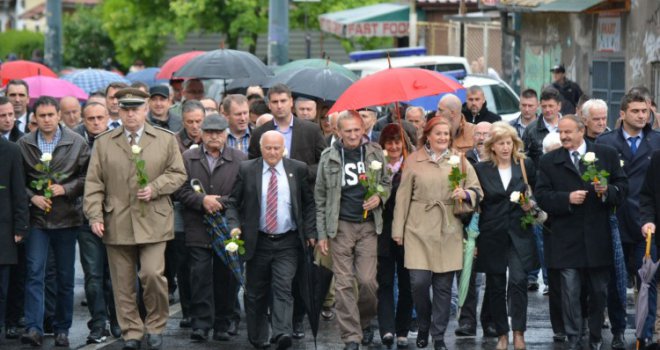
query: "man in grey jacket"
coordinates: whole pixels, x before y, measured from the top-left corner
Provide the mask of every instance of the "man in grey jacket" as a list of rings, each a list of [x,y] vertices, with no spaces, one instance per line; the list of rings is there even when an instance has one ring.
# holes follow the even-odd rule
[[[338,133],[341,138],[323,152],[319,164],[315,192],[319,249],[324,256],[328,254],[330,244],[335,278],[337,319],[340,327],[342,341],[346,344],[345,350],[355,350],[359,348],[359,344],[368,345],[374,336],[369,325],[377,310],[377,284],[376,279],[377,257],[377,236],[382,230],[382,206],[388,198],[390,185],[384,166],[384,153],[378,144],[369,142],[365,137],[364,122],[356,111],[345,111],[340,114],[338,121]],[[385,190],[366,199],[367,190],[360,182],[359,178],[367,173],[367,166],[374,168],[377,182]],[[357,299],[354,291],[354,283],[356,279],[360,291]]]

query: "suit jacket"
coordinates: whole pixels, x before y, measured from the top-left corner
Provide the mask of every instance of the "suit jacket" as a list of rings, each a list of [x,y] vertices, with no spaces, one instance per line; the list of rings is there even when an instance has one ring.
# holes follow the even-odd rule
[[[604,198],[597,197],[592,185],[582,180],[566,149],[560,148],[541,156],[535,195],[541,208],[548,213],[552,221],[551,231],[549,239],[551,255],[545,256],[547,267],[552,268],[570,268],[603,267],[613,265],[613,256],[610,221],[609,217],[614,207],[620,206],[628,192],[628,182],[615,150],[610,147],[585,141],[587,145],[587,152],[594,152],[597,158],[596,169],[609,171],[608,188]],[[573,205],[569,203],[569,193],[576,190],[588,190],[587,197],[581,205]],[[587,168],[581,162],[581,173]]]
[[[660,226],[660,150],[654,152],[651,158],[640,193],[640,200],[639,204],[640,214],[640,221],[642,225],[648,223],[654,223],[656,226],[656,235],[660,232],[658,229]],[[656,245],[660,245],[660,239],[655,239]]]
[[[260,157],[241,163],[236,181],[229,199],[226,203],[226,215],[230,229],[241,228],[242,233],[241,238],[245,243],[246,253],[244,257],[246,261],[250,260],[254,254],[259,236],[260,214],[266,208],[261,208],[262,186],[263,158]],[[315,204],[312,190],[309,186],[307,166],[303,162],[284,158],[283,163],[289,183],[292,217],[295,221],[301,245],[308,239],[317,239],[315,220]]]
[[[0,137],[0,152],[3,158],[3,164],[0,168],[0,265],[17,264],[17,247],[14,241],[14,235],[19,235],[25,237],[28,231],[29,218],[28,201],[27,195],[25,189],[25,177],[23,167],[23,160],[20,149],[17,145]]]
[[[18,126],[15,125],[12,129],[9,134],[9,141],[13,142],[17,142],[24,134],[18,127]]]
[[[629,145],[625,139],[621,128],[613,130],[598,137],[596,143],[604,144],[612,147],[616,149],[620,160],[623,161],[623,168],[629,180],[629,188],[628,195],[623,203],[617,210],[617,214],[622,242],[632,243],[643,240],[641,233],[642,222],[640,221],[639,210],[639,194],[650,163],[653,152],[660,149],[660,132],[655,131],[648,125],[643,130],[644,136],[634,157],[632,154]]]
[[[291,147],[288,151],[289,155],[289,159],[294,159],[302,162],[306,164],[308,168],[308,179],[312,189],[316,178],[317,169],[321,154],[327,145],[320,128],[318,124],[297,118],[293,117],[293,125]],[[259,142],[262,134],[271,130],[275,130],[275,122],[271,120],[253,131],[250,141],[248,152],[248,159],[261,158],[261,154]]]
[[[513,191],[526,192],[526,186],[522,175],[521,164],[512,163],[511,168],[512,176],[506,190],[503,186],[497,166],[491,160],[475,164],[475,170],[478,176],[484,195],[480,203],[481,211],[479,224],[480,234],[477,239],[478,254],[476,262],[477,271],[489,273],[506,273],[508,263],[507,255],[502,253],[511,249],[515,250],[522,263],[523,270],[528,272],[540,266],[532,224],[525,229],[521,227],[521,219],[525,214],[520,205],[510,201],[510,196]],[[535,181],[535,171],[532,159],[525,159],[524,163],[529,183],[533,188]]]
[[[162,242],[173,238],[173,209],[170,195],[186,181],[186,173],[176,139],[171,132],[145,123],[144,130],[138,145],[142,148],[141,157],[145,162],[145,167],[153,193],[150,202],[139,201],[135,195],[138,191],[137,176],[130,145],[125,135],[123,126],[97,136],[86,178],[83,208],[86,216],[91,224],[100,222],[105,224],[104,243],[114,245],[129,245]]]

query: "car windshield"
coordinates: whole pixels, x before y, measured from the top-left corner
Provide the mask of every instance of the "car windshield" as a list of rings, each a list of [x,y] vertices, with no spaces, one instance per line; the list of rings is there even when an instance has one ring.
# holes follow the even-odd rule
[[[506,114],[515,113],[519,111],[519,102],[515,97],[506,87],[499,85],[489,85],[494,102],[495,100],[495,105],[496,113],[501,115]]]

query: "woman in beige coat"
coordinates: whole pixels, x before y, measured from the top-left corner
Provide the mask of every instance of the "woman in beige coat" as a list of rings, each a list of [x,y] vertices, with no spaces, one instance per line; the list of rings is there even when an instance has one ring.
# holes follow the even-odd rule
[[[418,348],[425,348],[428,344],[429,330],[433,339],[435,349],[445,350],[444,335],[449,320],[450,310],[451,287],[455,272],[462,269],[463,253],[463,223],[453,214],[454,206],[460,201],[475,208],[482,193],[475,171],[467,161],[463,159],[466,178],[462,183],[462,187],[452,188],[448,178],[452,167],[449,163],[451,156],[461,156],[451,149],[450,125],[441,117],[435,117],[428,122],[421,139],[419,149],[410,155],[406,161],[399,189],[397,193],[392,232],[392,238],[399,244],[405,244],[405,267],[410,270],[412,293],[418,316],[419,330],[416,343]],[[429,289],[432,285],[433,291],[433,300],[431,301]],[[431,323],[431,313],[435,315]]]

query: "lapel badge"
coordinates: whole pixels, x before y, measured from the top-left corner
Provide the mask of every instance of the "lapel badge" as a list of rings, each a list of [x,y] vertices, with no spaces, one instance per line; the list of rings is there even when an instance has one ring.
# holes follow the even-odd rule
[[[292,179],[293,175],[292,173],[291,173],[289,173],[289,177],[291,177]]]

